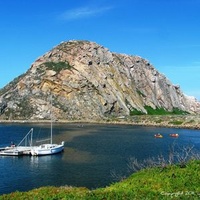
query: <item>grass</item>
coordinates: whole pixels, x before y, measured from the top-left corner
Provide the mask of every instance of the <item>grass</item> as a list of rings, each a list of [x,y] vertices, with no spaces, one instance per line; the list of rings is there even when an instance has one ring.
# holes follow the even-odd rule
[[[37,200],[42,199],[70,199],[79,200],[77,199],[90,200],[104,200],[122,199],[126,200],[131,199],[167,199],[200,199],[200,160],[191,160],[182,168],[179,164],[169,165],[163,168],[159,167],[150,168],[144,169],[138,172],[131,175],[126,179],[122,181],[113,184],[105,188],[101,188],[93,190],[90,190],[86,188],[67,187],[44,187],[26,192],[16,192],[9,194],[0,196],[0,200],[17,199],[33,199]]]
[[[200,166],[200,161],[190,161],[185,168],[182,168],[178,165],[167,166],[166,168],[151,168],[144,170],[139,171],[139,172],[132,175],[127,179],[121,182],[114,184],[107,188],[103,189],[107,194],[114,192],[119,192],[124,195],[126,195],[126,199],[135,197],[135,199],[167,199],[167,197],[172,196],[176,193],[182,193],[181,198],[187,199],[186,192],[191,191],[191,198],[200,195],[200,185],[199,187],[200,182],[199,175],[200,177],[200,172],[198,169]]]

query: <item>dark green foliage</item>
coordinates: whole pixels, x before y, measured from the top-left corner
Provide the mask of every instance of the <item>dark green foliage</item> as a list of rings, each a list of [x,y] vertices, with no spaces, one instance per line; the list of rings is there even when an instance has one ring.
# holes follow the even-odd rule
[[[150,106],[144,106],[145,110],[147,111],[147,115],[182,115],[189,114],[188,112],[180,110],[181,109],[175,108],[171,111],[168,111],[163,108],[158,108],[158,107],[155,109],[154,109]],[[143,115],[146,114],[141,111],[139,111],[136,109],[132,109],[130,112],[131,117],[133,115]]]
[[[168,111],[163,108],[159,108],[153,109],[153,108],[149,106],[145,106],[146,111],[147,109],[147,114],[152,115],[170,115],[172,114],[177,115],[188,114],[188,112],[177,109],[179,108],[174,108],[173,111]]]
[[[167,111],[163,108],[159,108],[153,109],[153,108],[149,106],[145,106],[145,108],[147,112],[147,114],[152,115],[163,115],[171,113]]]
[[[169,124],[178,125],[180,125],[184,122],[182,121],[177,120],[169,122]]]
[[[73,67],[67,62],[44,62],[46,63],[42,63],[47,67],[48,70],[52,70],[58,72],[59,72],[64,69],[69,69],[69,70]]]

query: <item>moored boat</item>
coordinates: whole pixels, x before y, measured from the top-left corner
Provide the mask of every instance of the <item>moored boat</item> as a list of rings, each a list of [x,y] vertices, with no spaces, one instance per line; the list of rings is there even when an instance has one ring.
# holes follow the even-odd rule
[[[155,134],[154,137],[157,138],[163,138],[163,136],[159,133],[157,134]]]
[[[0,151],[0,155],[3,156],[18,156],[23,155],[23,152],[18,150],[17,148],[9,148],[11,149],[7,149]]]
[[[31,129],[21,141],[18,145],[16,145],[12,142],[11,141],[11,145],[3,148],[0,148],[0,155],[3,156],[19,156],[27,154],[28,156],[31,152],[32,146],[32,142],[33,128],[31,128]]]
[[[54,154],[59,153],[64,150],[64,142],[64,141],[60,143],[62,144],[43,144],[37,147],[32,148],[31,153],[31,155],[39,156],[40,155],[50,155]]]

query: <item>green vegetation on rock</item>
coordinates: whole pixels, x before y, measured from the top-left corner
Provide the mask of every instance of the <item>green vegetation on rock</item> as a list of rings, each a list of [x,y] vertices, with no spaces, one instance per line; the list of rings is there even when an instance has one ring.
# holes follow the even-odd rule
[[[173,114],[175,115],[179,115],[188,114],[188,112],[183,111],[177,108],[173,108],[173,109],[172,111],[168,111],[163,108],[159,108],[153,109],[153,108],[149,106],[145,106],[145,110],[146,109],[148,114],[151,115],[173,115]]]
[[[69,70],[73,67],[67,62],[44,62],[46,63],[42,63],[47,67],[48,70],[52,70],[58,72],[59,72],[64,69],[69,69]]]
[[[176,120],[174,121],[170,121],[169,124],[175,125],[179,125],[183,124],[183,121]]]
[[[155,109],[150,106],[144,106],[145,110],[147,111],[147,115],[182,115],[189,114],[188,112],[181,110],[177,108],[175,108],[171,111],[168,111],[163,108],[158,108],[158,107]],[[131,117],[133,115],[144,115],[145,113],[141,111],[139,111],[136,109],[132,109],[130,112]]]

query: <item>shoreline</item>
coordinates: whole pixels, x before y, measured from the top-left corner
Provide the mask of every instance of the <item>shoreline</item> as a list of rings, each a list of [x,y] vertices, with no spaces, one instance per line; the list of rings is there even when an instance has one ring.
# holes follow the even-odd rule
[[[124,118],[115,118],[111,119],[109,118],[102,120],[104,119],[94,120],[84,120],[86,119],[78,120],[70,120],[60,119],[53,122],[55,124],[65,124],[69,123],[82,124],[84,123],[89,124],[118,124],[123,125],[144,126],[152,126],[159,127],[176,128],[191,129],[195,129],[199,130],[200,128],[200,116],[198,115],[180,115],[176,116],[172,115],[168,116],[167,115],[161,116],[151,115],[145,116],[141,115],[143,116],[135,116]],[[0,120],[0,124],[6,123],[4,124],[14,123],[31,124],[50,123],[50,120],[2,120],[4,119]]]

